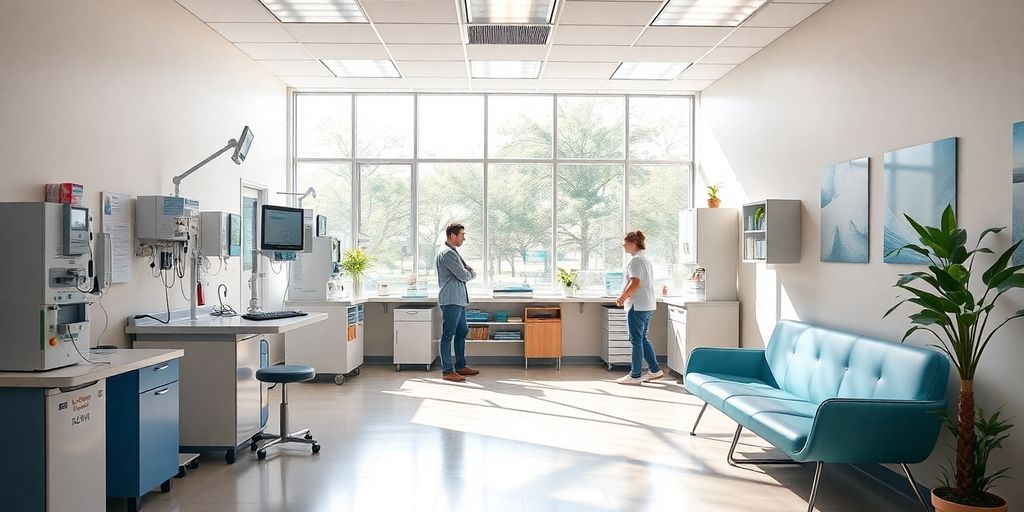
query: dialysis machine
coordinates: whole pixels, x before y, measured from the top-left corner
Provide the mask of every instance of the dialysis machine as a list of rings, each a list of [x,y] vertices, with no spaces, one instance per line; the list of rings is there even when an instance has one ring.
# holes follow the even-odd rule
[[[90,211],[86,207],[69,204],[34,202],[0,203],[0,239],[11,242],[4,248],[6,264],[0,266],[0,280],[6,293],[0,294],[0,322],[6,331],[0,338],[0,371],[42,371],[75,364],[81,360],[79,353],[89,350],[89,326],[87,294],[93,290],[93,253],[90,238]]]

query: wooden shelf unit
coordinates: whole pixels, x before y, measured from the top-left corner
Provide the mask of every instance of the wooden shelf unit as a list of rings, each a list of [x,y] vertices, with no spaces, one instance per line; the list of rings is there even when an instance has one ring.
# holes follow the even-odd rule
[[[562,320],[560,307],[526,307],[524,314],[524,320],[526,327],[524,338],[524,366],[528,369],[528,362],[531,357],[538,358],[556,358],[559,370],[562,353]]]

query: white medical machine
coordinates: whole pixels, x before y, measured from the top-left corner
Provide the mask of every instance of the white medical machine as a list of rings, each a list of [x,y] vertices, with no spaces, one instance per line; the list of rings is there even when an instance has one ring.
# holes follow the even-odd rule
[[[0,371],[43,371],[74,364],[83,360],[82,354],[90,349],[87,294],[94,290],[93,251],[90,238],[91,212],[87,207],[68,204],[33,202],[0,203],[0,239],[7,241],[4,251],[5,264],[0,266],[0,281],[4,286],[4,293],[0,295],[0,325],[4,326],[4,335],[0,337]]]
[[[335,264],[339,262],[340,244],[338,240],[323,236],[317,236],[312,239],[312,252],[298,254],[296,260],[292,262],[289,271],[288,300],[309,301],[322,301],[330,298],[329,284],[340,268]]]

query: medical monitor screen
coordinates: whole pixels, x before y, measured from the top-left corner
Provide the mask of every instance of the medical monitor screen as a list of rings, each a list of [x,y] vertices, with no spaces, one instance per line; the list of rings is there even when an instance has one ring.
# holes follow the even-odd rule
[[[276,251],[302,251],[304,234],[303,217],[304,213],[302,209],[265,205],[262,208],[261,225],[261,249]]]
[[[237,164],[241,164],[245,159],[252,143],[253,139],[253,135],[248,126],[245,126],[242,133],[239,138],[235,147],[235,150],[232,156],[232,160]]]

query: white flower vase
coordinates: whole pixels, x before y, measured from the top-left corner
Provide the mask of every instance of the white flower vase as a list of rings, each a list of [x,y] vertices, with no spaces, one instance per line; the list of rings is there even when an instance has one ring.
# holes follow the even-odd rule
[[[354,299],[358,299],[362,297],[363,293],[363,286],[361,275],[353,275],[352,296]]]
[[[563,287],[563,293],[565,297],[574,297],[575,295],[575,288],[571,287]]]

